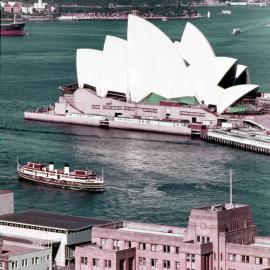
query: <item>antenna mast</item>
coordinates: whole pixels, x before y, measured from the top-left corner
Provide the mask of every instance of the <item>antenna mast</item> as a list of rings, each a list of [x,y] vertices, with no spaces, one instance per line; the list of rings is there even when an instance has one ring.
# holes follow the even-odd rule
[[[233,204],[233,200],[232,185],[232,169],[230,169],[230,203],[231,207]]]

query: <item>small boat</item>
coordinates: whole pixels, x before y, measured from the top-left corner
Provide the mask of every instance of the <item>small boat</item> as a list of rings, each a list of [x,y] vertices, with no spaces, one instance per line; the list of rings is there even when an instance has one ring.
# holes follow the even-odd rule
[[[231,10],[223,10],[222,9],[221,14],[226,15],[231,15],[232,14]]]
[[[14,21],[11,23],[7,23],[5,24],[1,23],[1,27],[0,36],[23,36],[27,33],[24,32],[25,22],[16,22],[16,17],[14,14]]]
[[[68,164],[65,164],[63,169],[54,169],[54,163],[50,162],[48,166],[42,163],[28,162],[24,165],[21,165],[17,160],[17,172],[20,179],[30,181],[37,184],[41,184],[54,187],[72,189],[78,190],[97,191],[103,191],[104,187],[104,183],[103,170],[102,171],[102,177],[97,176],[93,171],[89,170],[78,170],[78,169],[71,171]]]
[[[162,17],[162,21],[165,22],[167,21],[167,17]]]
[[[233,28],[232,33],[231,31],[231,35],[237,35],[241,33],[241,32],[240,28]]]
[[[211,16],[211,12],[209,10],[207,13],[207,18],[210,18]]]

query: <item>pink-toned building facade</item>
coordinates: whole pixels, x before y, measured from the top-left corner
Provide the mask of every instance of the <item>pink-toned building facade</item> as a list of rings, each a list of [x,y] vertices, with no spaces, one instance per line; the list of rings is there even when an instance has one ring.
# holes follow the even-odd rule
[[[251,210],[249,206],[237,204],[224,204],[194,209],[191,212],[187,228],[181,228],[177,227],[125,221],[117,222],[102,226],[92,228],[92,244],[76,247],[75,254],[75,258],[76,270],[259,270],[270,269],[270,237],[259,237],[257,234],[257,228],[253,221]]]

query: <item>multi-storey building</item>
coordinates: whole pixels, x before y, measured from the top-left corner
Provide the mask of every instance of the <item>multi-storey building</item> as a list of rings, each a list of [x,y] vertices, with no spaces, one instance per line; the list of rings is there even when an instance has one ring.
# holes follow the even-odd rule
[[[0,270],[11,270],[15,269],[24,270],[52,270],[52,260],[51,262],[52,255],[52,251],[51,247],[47,247],[39,245],[30,241],[23,241],[19,239],[13,238],[7,238],[5,237],[0,239]]]
[[[16,239],[20,242],[27,243],[34,243],[40,246],[46,247],[50,246],[52,249],[52,264],[63,267],[74,262],[74,258],[75,246],[79,244],[86,243],[91,241],[91,228],[94,226],[103,225],[111,222],[109,221],[85,217],[71,216],[53,213],[32,211],[21,213],[13,213],[14,207],[13,192],[4,190],[0,190],[0,234],[9,239]],[[39,270],[38,266],[30,269]],[[11,243],[9,246],[17,246]],[[25,268],[17,268],[21,270]],[[47,270],[45,267],[41,269]]]
[[[187,228],[123,221],[92,228],[92,244],[76,247],[75,254],[76,270],[261,270],[270,268],[270,237],[259,237],[257,234],[257,228],[253,221],[251,210],[249,206],[238,204],[224,204],[192,209]]]

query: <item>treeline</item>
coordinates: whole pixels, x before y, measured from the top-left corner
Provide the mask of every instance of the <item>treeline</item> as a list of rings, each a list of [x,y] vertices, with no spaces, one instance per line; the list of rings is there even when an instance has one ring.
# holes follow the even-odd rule
[[[184,7],[168,6],[158,6],[152,7],[138,6],[134,8],[144,14],[152,14],[170,17],[173,17],[187,15],[191,16],[197,14],[197,11],[191,8]],[[132,10],[134,7],[119,7],[112,9],[111,9],[107,7],[102,8],[84,7],[73,7],[59,6],[57,10],[57,13],[61,14],[70,13],[103,13],[109,14],[119,12],[123,12]]]
[[[165,6],[169,6],[176,5],[185,4],[185,5],[191,2],[190,0],[181,0],[183,1],[177,0],[45,0],[43,1],[49,3],[47,4],[56,5],[67,5],[88,6],[97,6],[108,7],[110,3],[111,4],[118,5],[124,5],[141,6],[145,5],[152,6],[160,5]],[[23,2],[28,3],[32,3],[37,1],[35,0],[20,0]]]

